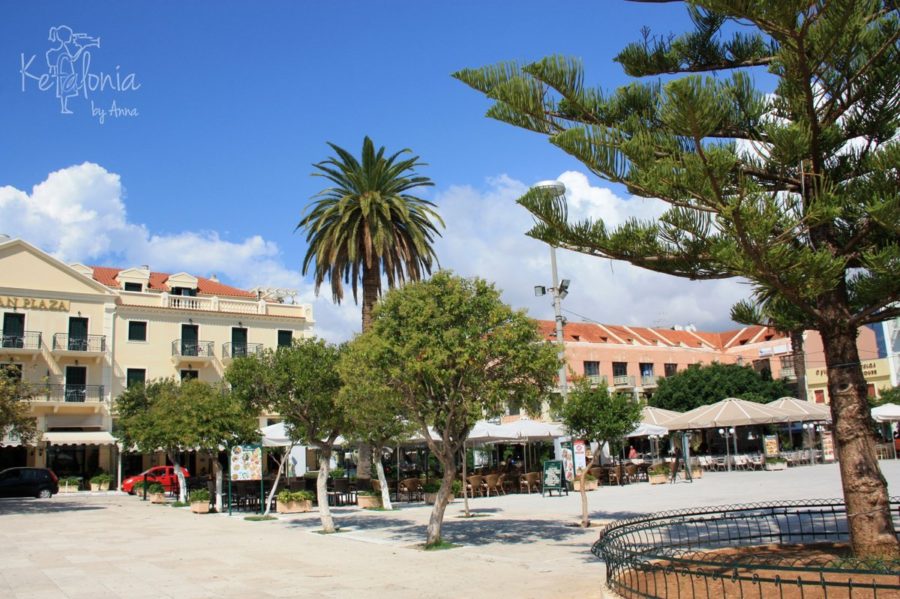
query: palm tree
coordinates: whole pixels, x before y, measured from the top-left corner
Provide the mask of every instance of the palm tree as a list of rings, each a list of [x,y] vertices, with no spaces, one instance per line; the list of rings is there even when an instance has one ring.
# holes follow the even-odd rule
[[[362,285],[362,332],[370,328],[373,307],[382,293],[382,274],[389,289],[408,280],[415,281],[430,273],[436,258],[432,245],[435,236],[441,236],[436,224],[445,226],[433,203],[409,194],[414,188],[434,185],[428,177],[416,175],[415,168],[422,165],[418,156],[400,157],[412,151],[406,148],[385,158],[385,147],[376,150],[368,135],[363,142],[361,162],[341,147],[329,142],[336,155],[314,165],[317,170],[313,175],[327,178],[333,185],[317,193],[297,227],[305,230],[308,247],[301,270],[305,276],[313,263],[316,294],[325,279],[329,279],[334,301],[339,304],[344,296],[344,284],[351,285],[354,301],[358,303],[358,284]]]

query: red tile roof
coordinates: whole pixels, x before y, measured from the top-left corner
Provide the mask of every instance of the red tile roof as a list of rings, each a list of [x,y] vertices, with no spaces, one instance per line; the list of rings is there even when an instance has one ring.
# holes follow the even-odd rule
[[[722,350],[731,342],[730,347],[739,346],[741,341],[748,343],[759,334],[758,342],[765,341],[768,335],[773,339],[786,337],[769,327],[761,334],[763,327],[755,326],[737,330],[722,332],[692,331],[650,327],[628,326],[588,323],[567,323],[564,328],[564,342],[575,342],[621,344],[673,346],[678,347],[682,345],[691,348],[712,348]],[[542,337],[550,341],[556,341],[555,321],[539,320],[537,322]]]
[[[229,286],[205,277],[196,277],[198,282],[198,295],[239,297],[256,299],[256,293]],[[124,269],[94,266],[93,271],[93,278],[100,283],[112,288],[121,288],[115,277]],[[149,289],[153,291],[166,292],[171,291],[166,282],[171,275],[167,273],[150,272]]]

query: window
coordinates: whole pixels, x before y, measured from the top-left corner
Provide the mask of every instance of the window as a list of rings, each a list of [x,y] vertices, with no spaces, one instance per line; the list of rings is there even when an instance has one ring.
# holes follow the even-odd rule
[[[184,287],[174,287],[170,290],[172,295],[185,296],[196,296],[196,289]]]
[[[143,292],[143,287],[141,283],[129,282],[124,282],[124,290],[134,292]]]
[[[677,364],[671,363],[665,363],[664,366],[664,373],[666,377],[674,376],[677,372]]]
[[[824,390],[815,390],[814,395],[815,393],[815,403],[823,404],[825,403],[825,399]]]
[[[181,382],[189,379],[198,379],[198,370],[181,370],[180,372]]]
[[[135,385],[141,385],[145,384],[146,378],[146,369],[137,369],[129,368],[126,372],[126,388],[130,388]]]
[[[129,321],[128,326],[128,341],[147,341],[147,322],[143,321]]]
[[[654,374],[654,365],[651,363],[640,363],[639,366],[642,377],[652,377]]]
[[[24,348],[25,324],[25,315],[20,313],[4,313],[2,330],[0,330],[0,334],[2,334],[2,347],[9,348]]]
[[[627,363],[619,362],[612,362],[613,370],[613,377],[623,376],[627,376],[628,372],[627,371]]]
[[[758,373],[764,378],[771,378],[771,369],[769,357],[761,359],[753,360],[753,369]]]
[[[284,347],[292,345],[292,330],[279,330],[278,333],[278,342],[277,340],[278,347]]]
[[[583,361],[584,371],[584,377],[594,377],[599,376],[600,372],[600,365],[599,361]]]

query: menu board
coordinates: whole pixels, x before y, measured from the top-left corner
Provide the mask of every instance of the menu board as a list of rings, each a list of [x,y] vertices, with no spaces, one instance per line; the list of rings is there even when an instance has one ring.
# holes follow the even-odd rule
[[[822,443],[823,455],[824,461],[829,462],[833,462],[835,459],[834,445],[832,433],[824,433],[822,436]]]
[[[262,448],[258,445],[240,445],[232,448],[230,458],[230,476],[232,481],[257,480],[262,480]]]
[[[765,435],[765,455],[770,456],[778,456],[780,452],[779,449],[778,435]]]
[[[542,487],[542,495],[545,493],[551,493],[555,490],[561,494],[564,490],[568,495],[568,487],[564,475],[564,462],[561,460],[548,460],[543,462]]]

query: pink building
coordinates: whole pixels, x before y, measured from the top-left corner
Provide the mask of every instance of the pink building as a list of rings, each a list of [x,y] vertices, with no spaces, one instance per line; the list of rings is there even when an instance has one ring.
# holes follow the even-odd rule
[[[693,364],[734,363],[751,365],[758,371],[768,370],[774,378],[797,380],[793,369],[791,341],[788,337],[770,328],[755,325],[724,332],[702,332],[692,326],[660,328],[584,323],[568,323],[564,328],[565,357],[569,370],[577,376],[585,376],[608,386],[610,390],[631,392],[637,397],[647,397],[656,389],[659,378],[671,375]],[[824,368],[824,357],[821,339],[817,332],[807,330],[804,334],[807,373]],[[862,360],[878,354],[873,330],[862,328],[858,342]],[[556,341],[555,321],[538,321],[541,334],[549,341]],[[826,401],[820,393],[809,393],[810,400]]]

